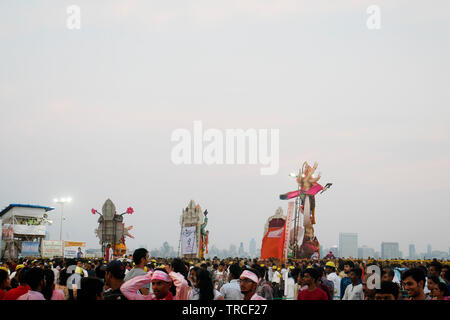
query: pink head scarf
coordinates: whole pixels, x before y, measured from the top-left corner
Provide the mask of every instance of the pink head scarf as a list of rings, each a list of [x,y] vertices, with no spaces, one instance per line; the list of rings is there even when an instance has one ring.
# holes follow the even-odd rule
[[[258,284],[259,283],[259,279],[257,275],[254,273],[248,270],[246,270],[241,274],[240,279],[246,278],[249,279],[254,282]]]
[[[167,282],[172,282],[172,280],[168,274],[162,271],[157,270],[157,271],[154,272],[152,276],[152,281],[155,280],[161,280]]]

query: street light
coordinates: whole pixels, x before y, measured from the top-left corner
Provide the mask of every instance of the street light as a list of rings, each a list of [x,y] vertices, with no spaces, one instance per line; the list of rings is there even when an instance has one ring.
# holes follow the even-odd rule
[[[55,198],[54,201],[56,203],[61,204],[61,214],[60,231],[60,240],[62,240],[62,231],[63,215],[64,205],[65,203],[69,203],[73,200],[69,197],[67,198],[59,198],[61,199]]]

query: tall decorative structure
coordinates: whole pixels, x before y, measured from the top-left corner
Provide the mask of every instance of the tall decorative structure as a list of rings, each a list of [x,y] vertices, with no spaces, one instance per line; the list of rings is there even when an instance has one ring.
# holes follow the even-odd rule
[[[95,233],[99,239],[99,242],[102,246],[102,254],[108,261],[111,256],[108,251],[111,249],[115,256],[122,255],[126,253],[125,237],[135,238],[128,232],[133,228],[133,226],[125,227],[123,220],[123,214],[132,214],[134,211],[132,207],[128,207],[126,211],[121,214],[117,214],[115,204],[109,199],[107,199],[102,208],[102,213],[100,213],[95,209],[91,209],[91,214],[99,214],[100,216],[98,220],[98,227],[95,231]]]
[[[279,207],[274,214],[268,218],[264,228],[264,231],[261,249],[261,254],[260,259],[265,260],[270,258],[283,259],[284,243],[284,239],[286,218],[281,207]]]
[[[208,212],[206,209],[203,213],[200,205],[191,200],[186,208],[182,210],[182,214],[180,218],[181,233],[178,251],[178,255],[188,259],[197,258],[202,259],[208,252],[208,242],[209,232],[206,228],[208,220],[207,216]]]
[[[292,245],[292,257],[297,258],[320,258],[320,247],[319,242],[314,233],[313,225],[316,223],[315,218],[315,196],[318,192],[322,193],[333,184],[329,183],[322,187],[318,182],[321,176],[315,174],[318,164],[316,162],[312,168],[307,162],[304,162],[301,169],[299,171],[298,175],[292,174],[296,179],[298,186],[297,190],[280,195],[280,199],[285,200],[295,198],[294,239],[293,237],[294,243]],[[303,236],[299,235],[298,232],[304,232]],[[301,219],[301,215],[303,215],[303,219]],[[301,228],[301,224],[303,224],[303,228]]]

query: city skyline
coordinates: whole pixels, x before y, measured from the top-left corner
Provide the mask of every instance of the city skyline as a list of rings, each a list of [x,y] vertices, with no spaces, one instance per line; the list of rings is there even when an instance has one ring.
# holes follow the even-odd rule
[[[429,243],[423,244],[411,243],[402,243],[397,241],[393,241],[379,240],[379,242],[374,244],[369,244],[361,242],[359,239],[360,234],[357,232],[349,232],[352,234],[358,234],[358,243],[357,250],[365,246],[374,249],[375,252],[381,252],[381,247],[383,242],[399,242],[399,251],[403,252],[404,257],[409,256],[409,247],[412,244],[415,246],[415,250],[416,254],[423,253],[424,257],[428,252],[429,247],[431,244],[432,251],[448,252],[450,257],[450,246],[447,247],[443,246],[439,247]],[[236,243],[230,243],[238,246],[240,242],[249,244],[250,240],[255,238],[256,246],[260,249],[262,241],[262,236],[255,236],[246,242],[245,239],[241,241],[236,240]],[[329,249],[335,246],[339,248],[339,235],[333,245],[320,243],[321,247],[325,249]],[[161,244],[166,241],[172,246],[177,247],[178,245],[178,240],[173,243],[167,240],[161,242]],[[217,249],[224,250],[230,247],[226,245],[224,246],[217,246]],[[97,246],[91,242],[88,242],[88,247],[93,248]],[[152,248],[157,248],[158,244],[156,243]],[[215,245],[215,242],[210,242],[210,245]],[[347,232],[338,232],[338,235],[342,233],[349,233]],[[57,207],[55,211],[60,210]],[[71,233],[66,231],[67,235]],[[58,239],[53,237],[55,241]],[[55,213],[56,216],[60,213]],[[52,234],[51,231],[47,233]],[[73,240],[72,238],[67,240]],[[261,232],[262,235],[263,228]]]

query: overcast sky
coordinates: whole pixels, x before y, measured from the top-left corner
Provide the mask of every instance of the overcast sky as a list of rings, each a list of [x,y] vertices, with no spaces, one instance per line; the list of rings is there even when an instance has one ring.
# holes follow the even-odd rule
[[[12,203],[52,205],[54,197],[71,196],[74,202],[66,206],[67,221],[63,227],[66,240],[86,241],[91,248],[100,247],[94,234],[97,218],[90,213],[91,207],[100,210],[106,198],[111,198],[120,212],[131,205],[136,213],[124,219],[136,238],[126,242],[133,249],[142,244],[159,248],[165,239],[176,249],[180,233],[179,218],[182,209],[192,199],[209,211],[210,244],[223,248],[255,238],[260,247],[265,220],[280,206],[286,211],[288,202],[279,200],[279,194],[296,190],[296,182],[287,174],[298,169],[303,161],[318,161],[323,183],[332,182],[333,188],[316,198],[316,235],[324,248],[337,244],[339,232],[357,232],[360,244],[380,250],[381,241],[398,241],[405,256],[408,244],[415,243],[417,252],[424,252],[428,243],[438,250],[448,251],[450,187],[450,2],[446,0],[423,1],[363,0],[320,1],[269,0],[137,1],[11,1],[0,2],[0,208]],[[260,165],[174,165],[171,160],[171,133],[178,128],[192,129],[194,120],[201,120],[205,128],[280,129],[280,169],[277,175],[260,176]],[[66,7],[73,4],[81,7],[81,30],[68,30]],[[368,6],[376,4],[381,8],[381,30],[369,30],[366,25]],[[50,214],[55,223],[50,229],[51,238],[59,239],[59,208]]]

